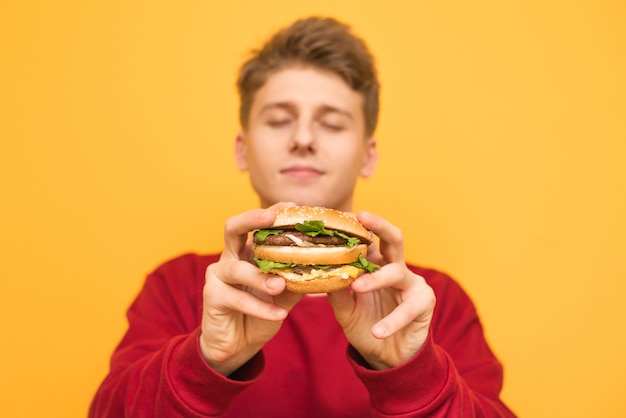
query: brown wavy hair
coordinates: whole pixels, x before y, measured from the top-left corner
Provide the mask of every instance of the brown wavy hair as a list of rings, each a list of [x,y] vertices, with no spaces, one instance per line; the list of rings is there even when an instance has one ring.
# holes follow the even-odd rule
[[[354,90],[362,94],[366,136],[371,136],[375,130],[378,119],[380,86],[375,65],[375,61],[366,44],[361,38],[353,34],[349,26],[332,18],[312,17],[298,20],[291,25],[277,32],[259,49],[253,50],[250,57],[240,68],[237,84],[240,100],[239,118],[242,127],[246,129],[254,95],[272,74],[280,70],[298,65],[309,66],[337,74]]]

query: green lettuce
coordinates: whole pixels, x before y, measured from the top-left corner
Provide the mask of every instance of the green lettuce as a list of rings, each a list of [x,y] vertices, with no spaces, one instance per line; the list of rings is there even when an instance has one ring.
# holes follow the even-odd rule
[[[351,263],[350,265],[367,270],[371,273],[378,269],[380,266],[367,260],[362,254],[359,254],[359,256],[358,261]]]
[[[318,235],[337,236],[347,240],[347,247],[352,248],[360,243],[360,239],[355,237],[351,237],[338,231],[333,230],[329,230],[324,227],[324,222],[320,220],[306,220],[302,223],[298,223],[294,226],[296,230],[310,236],[314,237]]]
[[[294,263],[283,263],[266,260],[260,259],[255,257],[253,259],[262,271],[265,272],[275,269],[292,268],[298,265]],[[330,265],[316,265],[312,266],[307,266],[317,269],[327,269],[331,267]]]
[[[259,230],[255,233],[255,237],[257,238],[259,242],[263,243],[268,236],[271,235],[275,235],[284,232],[284,230],[276,229],[262,229],[264,230]]]
[[[260,259],[255,257],[253,259],[259,267],[263,272],[267,272],[274,269],[292,268],[298,265],[294,263],[283,263]],[[362,254],[359,254],[358,261],[349,264],[351,265],[371,272],[373,272],[379,268],[380,266],[367,260]],[[317,269],[327,269],[331,267],[330,265],[317,265],[313,266],[308,266]]]
[[[297,264],[289,263],[283,263],[275,262],[267,260],[259,259],[255,257],[253,259],[262,271],[265,272],[269,271],[273,269],[280,269],[293,267]]]

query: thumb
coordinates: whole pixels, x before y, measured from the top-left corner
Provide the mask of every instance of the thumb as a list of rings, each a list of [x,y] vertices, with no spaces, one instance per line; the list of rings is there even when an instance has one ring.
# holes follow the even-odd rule
[[[367,257],[366,255],[367,260],[382,266],[382,265],[386,264],[385,260],[381,253],[380,249],[380,245],[378,241],[374,240],[368,247],[367,252]]]
[[[284,291],[279,295],[275,297],[275,303],[289,311],[299,302],[302,300],[305,295],[304,294],[296,293],[288,291]]]
[[[354,296],[349,289],[345,289],[334,292],[328,294],[328,298],[334,311],[337,321],[343,326],[348,320],[350,316],[353,311],[355,302],[354,300]]]

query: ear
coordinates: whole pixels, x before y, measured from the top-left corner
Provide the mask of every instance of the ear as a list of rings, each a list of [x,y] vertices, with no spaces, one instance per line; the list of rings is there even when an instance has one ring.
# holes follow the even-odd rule
[[[376,167],[378,159],[378,154],[375,137],[371,137],[366,140],[364,155],[364,159],[361,167],[360,174],[363,178],[368,178],[372,176]]]
[[[246,171],[248,167],[247,162],[247,151],[244,133],[239,131],[235,139],[234,155],[237,168],[241,171]]]

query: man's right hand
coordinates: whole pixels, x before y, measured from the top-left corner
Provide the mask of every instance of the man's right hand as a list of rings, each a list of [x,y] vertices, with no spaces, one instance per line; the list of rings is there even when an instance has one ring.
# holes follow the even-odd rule
[[[261,273],[252,259],[251,239],[248,235],[250,231],[270,226],[274,221],[276,211],[294,203],[279,203],[267,209],[260,209],[248,211],[230,218],[225,224],[224,235],[225,243],[223,252],[219,261],[209,266],[206,271],[206,280],[203,293],[203,313],[200,346],[202,354],[211,367],[224,376],[228,376],[248,361],[276,334],[291,309],[302,299],[303,295],[285,291],[285,280],[275,275]]]

